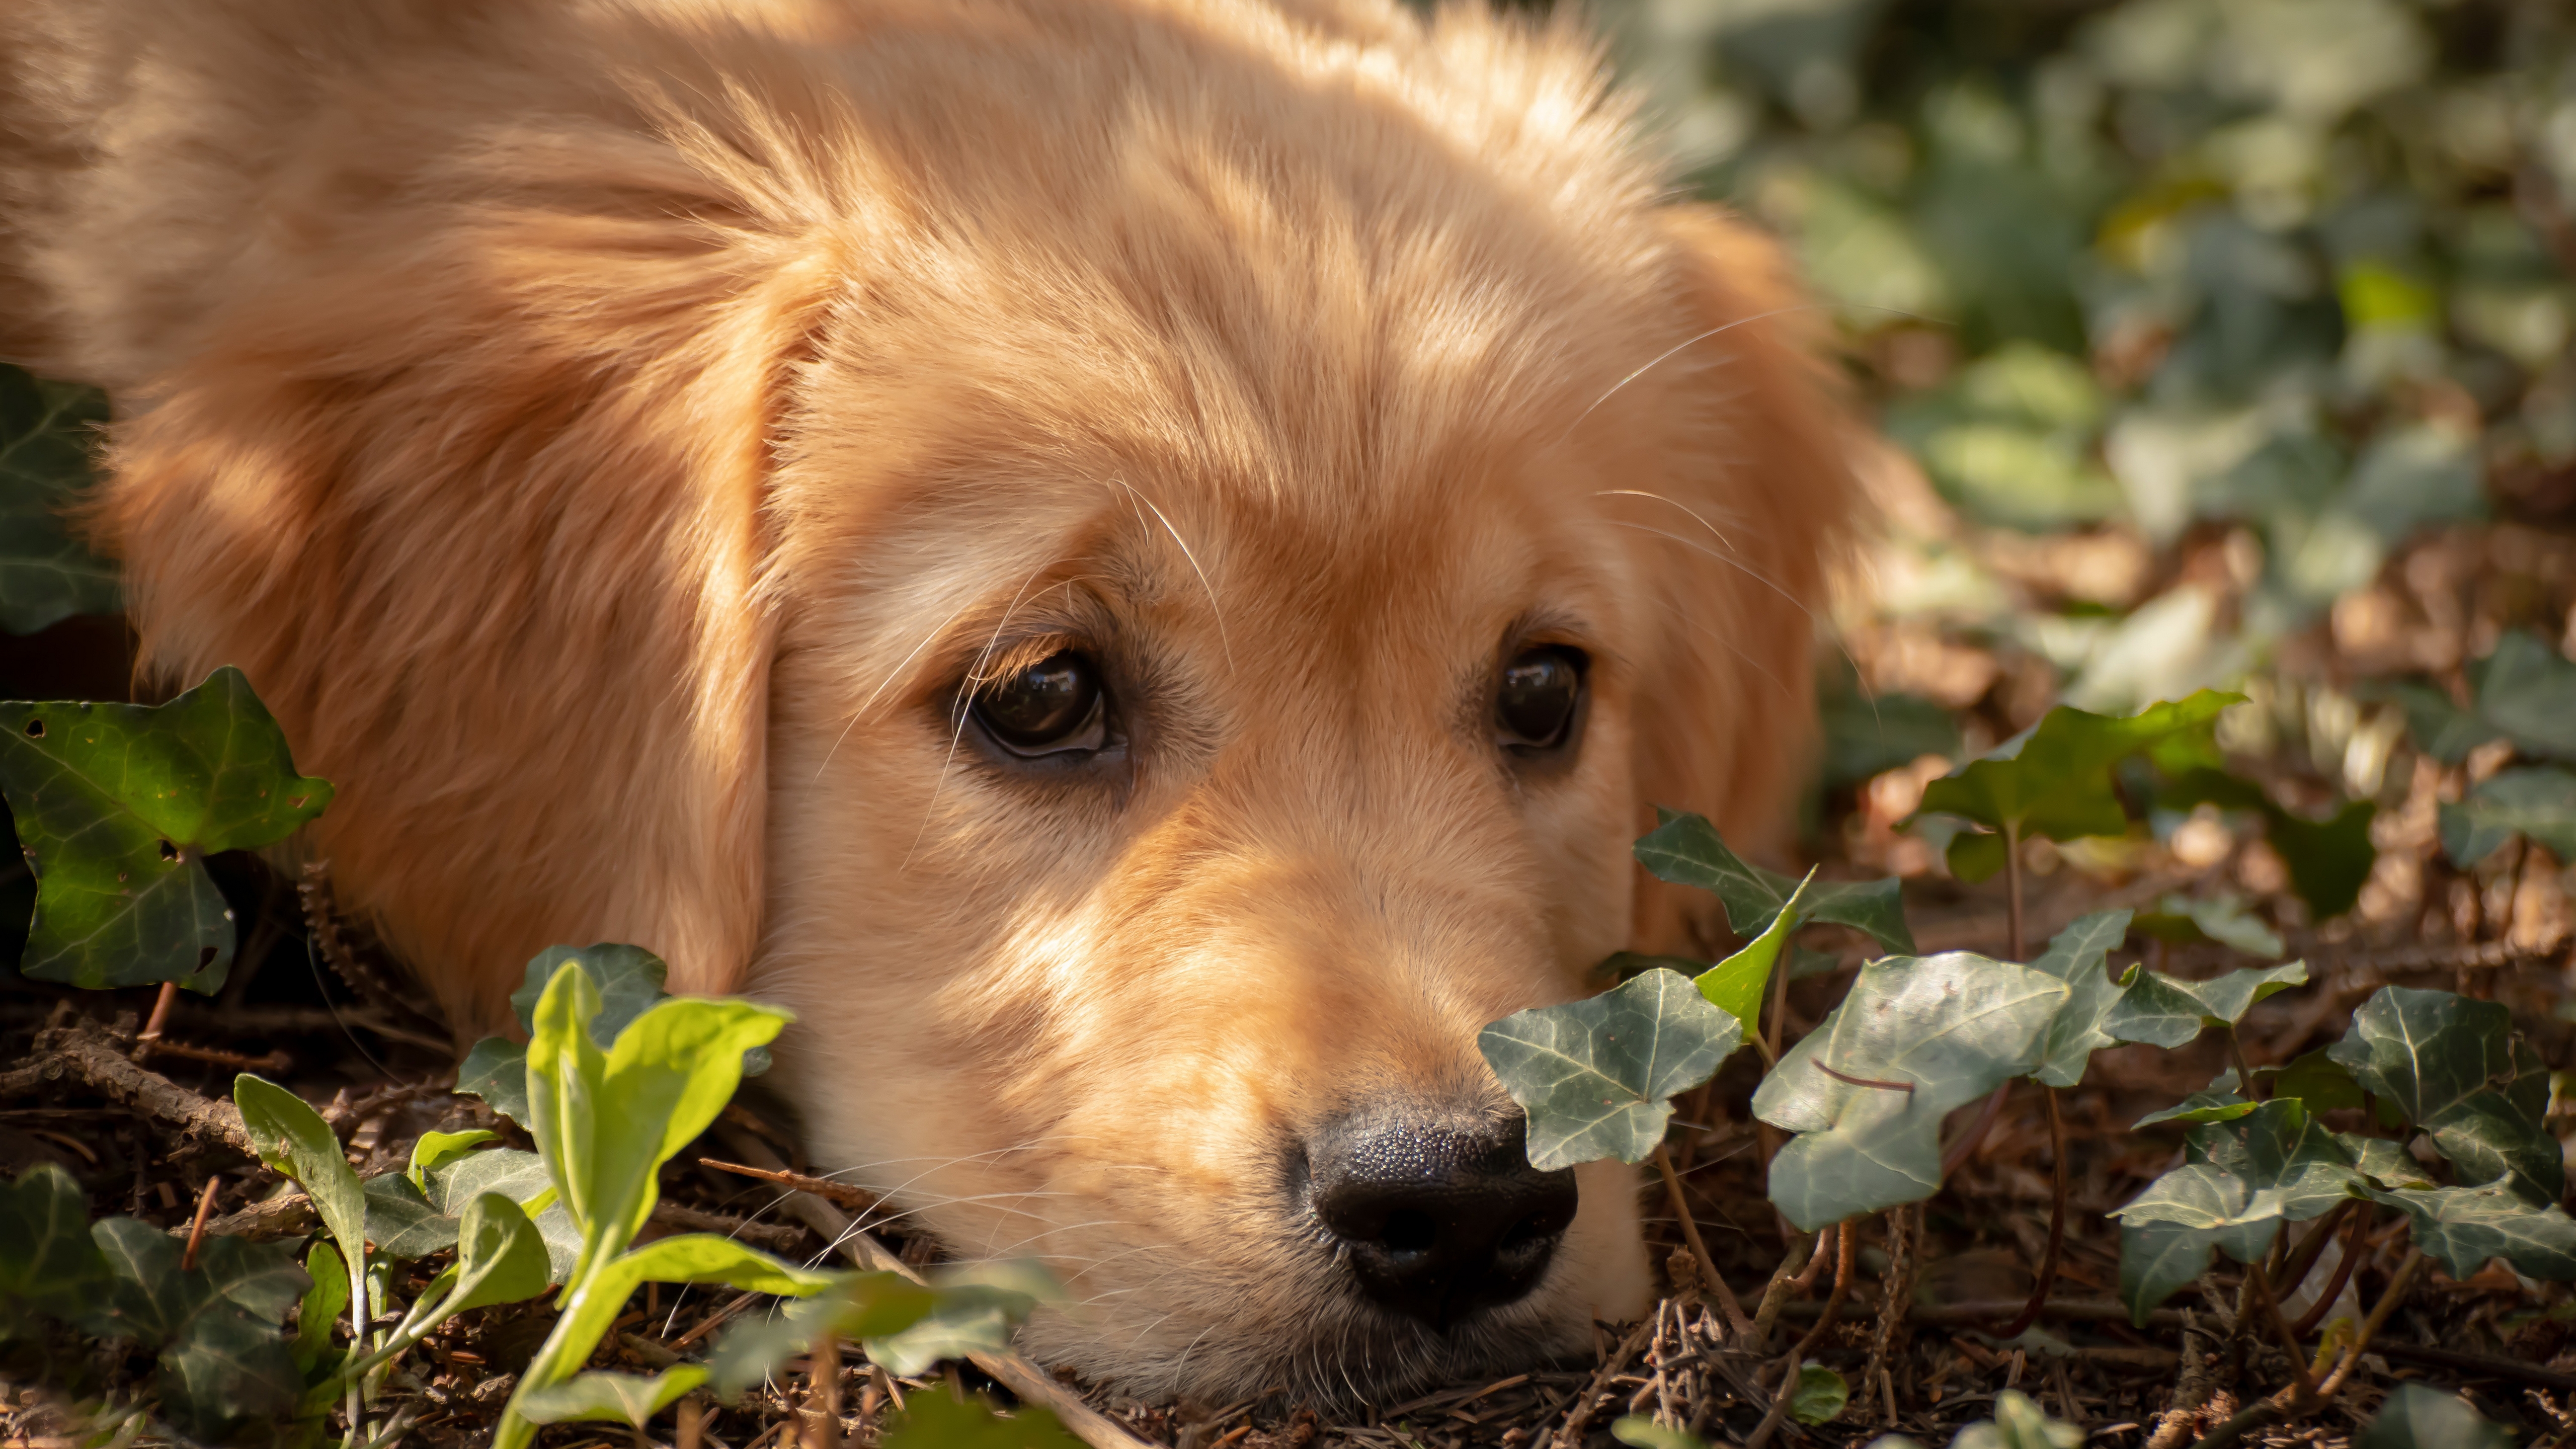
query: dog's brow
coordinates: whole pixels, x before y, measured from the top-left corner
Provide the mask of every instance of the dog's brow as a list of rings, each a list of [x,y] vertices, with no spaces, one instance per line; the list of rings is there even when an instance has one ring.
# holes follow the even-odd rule
[[[1199,580],[1209,600],[1220,638],[1221,647],[1230,673],[1235,669],[1222,609],[1207,575],[1187,543],[1157,505],[1124,479],[1111,480],[1151,511],[1181,551]]]

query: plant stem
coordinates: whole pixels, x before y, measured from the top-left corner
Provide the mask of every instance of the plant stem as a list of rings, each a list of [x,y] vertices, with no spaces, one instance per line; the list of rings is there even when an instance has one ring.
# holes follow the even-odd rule
[[[2063,1248],[2067,1205],[2070,1192],[2067,1144],[2057,1090],[2043,1084],[2043,1094],[2053,1142],[2054,1164],[2051,1219],[2045,1254],[2030,1298],[2012,1324],[1996,1336],[2004,1341],[2017,1338],[2034,1324],[2044,1310],[2055,1279]]]
[[[1785,942],[1780,955],[1773,963],[1769,1006],[1764,1024],[1766,1057],[1775,1065],[1779,1058],[1785,1013],[1785,1000],[1789,976],[1788,961],[1789,952]]]
[[[2293,1402],[2303,1403],[2314,1397],[2317,1386],[2295,1334],[2281,1311],[2276,1294],[2260,1262],[2245,1264],[2247,1281],[2251,1284],[2267,1319],[2280,1339],[2290,1358],[2296,1383],[2297,1397]]]
[[[2420,1249],[2412,1249],[2331,1374],[2316,1388],[2311,1400],[2300,1402],[2296,1386],[2239,1412],[2201,1440],[2195,1449],[2234,1449],[2250,1432],[2281,1419],[2293,1408],[2312,1412],[2330,1403],[2361,1359],[2370,1342],[2404,1294],[2425,1258]]]
[[[2017,821],[2007,821],[2004,827],[2006,846],[2005,870],[2008,888],[2008,935],[2010,960],[2023,963],[2028,958],[2025,950],[2022,875],[2019,853],[2019,825]]]
[[[1793,1281],[1807,1262],[1818,1240],[1800,1232],[1792,1236],[1786,1252],[1776,1267],[1757,1306],[1751,1338],[1756,1353],[1768,1343],[1771,1332],[1788,1297]]]
[[[1753,1327],[1738,1299],[1715,1267],[1685,1197],[1682,1185],[1665,1144],[1659,1142],[1654,1150],[1653,1158],[1666,1188],[1670,1204],[1679,1221],[1686,1241],[1696,1261],[1701,1279],[1712,1291],[1739,1341],[1750,1337]]]
[[[1836,1227],[1835,1277],[1832,1288],[1816,1323],[1791,1351],[1792,1370],[1822,1339],[1832,1326],[1856,1276],[1857,1224],[1859,1219],[1847,1220]],[[1780,1393],[1789,1393],[1789,1384],[1784,1380]]]
[[[2348,1229],[2336,1269],[2326,1289],[2294,1328],[2295,1333],[2303,1338],[2315,1330],[2328,1314],[2353,1274],[2361,1256],[2361,1245],[2367,1229],[2368,1214],[2355,1210],[2350,1213]],[[2315,1254],[2306,1254],[2301,1257],[2302,1269],[2298,1280],[2284,1279],[2295,1290],[2313,1264]],[[2322,1226],[2312,1237],[2321,1243],[2332,1236],[2332,1228]]]
[[[2254,1074],[2242,1044],[2239,1032],[2235,1025],[2231,1024],[2226,1035],[2232,1063],[2239,1077],[2238,1092],[2248,1100],[2258,1100],[2256,1090]]]

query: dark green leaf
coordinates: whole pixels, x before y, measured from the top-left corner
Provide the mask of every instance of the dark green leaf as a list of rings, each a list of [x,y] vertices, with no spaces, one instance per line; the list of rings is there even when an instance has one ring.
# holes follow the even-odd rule
[[[2419,749],[2445,764],[2460,764],[2476,746],[2501,737],[2503,733],[2471,711],[2458,708],[2444,690],[2424,684],[2390,683],[2356,691],[2358,697],[2396,702],[2406,715],[2411,736]]]
[[[296,774],[284,738],[240,672],[227,666],[165,706],[10,702],[0,706],[0,784],[39,890],[21,972],[33,978],[95,988],[175,981],[202,993],[222,983],[236,945],[232,914],[201,864],[206,853],[273,844],[322,812],[333,794],[328,782]]]
[[[1799,885],[1794,878],[1751,865],[1734,855],[1704,816],[1658,809],[1659,826],[1635,843],[1634,856],[1661,880],[1708,890],[1725,906],[1731,930],[1748,941],[1762,935]],[[1810,887],[1805,906],[1808,920],[1854,927],[1894,952],[1912,953],[1912,938],[1904,920],[1898,881],[1890,879],[1871,882],[1818,882]]]
[[[221,1438],[245,1420],[285,1417],[302,1395],[302,1377],[277,1322],[310,1284],[287,1243],[253,1244],[237,1238],[211,1237],[202,1241],[197,1269],[181,1270],[182,1242],[130,1217],[95,1224],[92,1232],[114,1275],[111,1293],[81,1325],[102,1337],[130,1338],[159,1351],[162,1410],[180,1427],[198,1438]]]
[[[882,1438],[884,1449],[1081,1449],[1077,1441],[1064,1430],[1053,1414],[1040,1406],[1024,1405],[1006,1417],[995,1412],[979,1398],[972,1403],[960,1403],[946,1390],[934,1388],[910,1395],[903,1414]]]
[[[2370,1199],[2407,1213],[2415,1245],[2440,1262],[2456,1278],[2468,1278],[2493,1257],[2503,1257],[2526,1276],[2553,1281],[2576,1280],[2576,1224],[2555,1203],[2537,1206],[2501,1180],[2478,1187],[2452,1186],[2418,1190],[2368,1191]]]
[[[806,1351],[828,1332],[846,1341],[888,1339],[914,1326],[943,1305],[940,1291],[892,1272],[850,1274],[847,1285],[781,1306],[777,1311],[739,1324],[718,1342],[709,1361],[718,1394],[730,1400],[748,1386],[765,1380],[780,1364]],[[1042,1287],[1053,1292],[1052,1280]]]
[[[2246,1209],[2249,1216],[2273,1211],[2288,1221],[2303,1221],[2319,1215],[2361,1190],[2350,1150],[2296,1099],[2277,1098],[2259,1104],[2252,1113],[2227,1115],[2195,1126],[2187,1135],[2187,1160],[2214,1166],[2245,1182],[2253,1190]]]
[[[533,1031],[535,1011],[547,985],[566,964],[578,963],[589,976],[600,998],[600,1009],[589,1026],[596,1044],[605,1051],[630,1022],[667,997],[667,964],[651,953],[633,945],[602,943],[585,948],[551,947],[527,962],[522,985],[509,1000],[522,1027]]]
[[[2328,821],[2314,821],[2277,807],[2267,811],[2269,840],[2286,865],[2294,891],[2306,902],[2313,920],[2323,921],[2351,910],[2376,863],[2376,849],[2369,832],[2378,807],[2371,801],[2345,803]],[[2265,954],[2278,955],[2281,948],[2276,944]]]
[[[1704,1082],[1743,1039],[1741,1023],[1706,1000],[1689,978],[1658,968],[1598,997],[1524,1011],[1484,1027],[1477,1044],[1506,1091],[1528,1113],[1527,1152],[1531,1164],[1544,1171],[1605,1157],[1641,1162],[1663,1138],[1672,1095]]]
[[[1848,995],[1817,1028],[1790,1050],[1753,1096],[1753,1111],[1764,1121],[1799,1134],[1774,1157],[1769,1176],[1770,1197],[1792,1222],[1809,1231],[1852,1215],[1925,1198],[1940,1186],[1938,1128],[1948,1112],[2039,1066],[2041,1037],[2070,994],[2066,983],[2041,972],[1959,951],[1923,958],[1892,958],[1863,965]]]
[[[527,1090],[527,1046],[498,1036],[477,1040],[459,1067],[456,1092],[481,1098],[499,1114],[524,1127],[531,1120]]]
[[[2422,1383],[2404,1382],[2395,1386],[2373,1420],[2352,1440],[2352,1449],[2513,1449],[2513,1436],[2502,1427],[2487,1421],[2462,1402],[2458,1395]]]
[[[2148,1114],[2132,1124],[2132,1130],[2165,1122],[2178,1121],[2198,1124],[2233,1120],[2247,1115],[2254,1111],[2257,1104],[2229,1090],[2212,1089],[2193,1093],[2177,1106]]]
[[[867,1357],[899,1378],[924,1373],[938,1361],[1008,1349],[1013,1331],[1041,1304],[1062,1301],[1063,1294],[1052,1275],[1036,1263],[1005,1261],[962,1265],[934,1275],[932,1284],[937,1300],[930,1313],[891,1333],[861,1337]],[[899,1311],[906,1301],[897,1297],[891,1306]]]
[[[406,1262],[456,1246],[458,1219],[434,1208],[404,1174],[389,1173],[364,1182],[365,1238],[383,1257]]]
[[[2057,840],[2124,833],[2128,818],[2114,789],[2111,767],[2123,758],[2148,749],[2168,737],[2204,725],[2244,697],[2204,689],[2182,701],[2158,703],[2132,717],[2106,717],[2064,706],[2050,710],[2037,725],[1993,752],[1930,784],[1922,800],[1923,811],[1956,815],[1998,831],[2017,826],[2023,836],[2043,835]]]
[[[2437,1185],[2401,1142],[2385,1138],[2364,1137],[2356,1134],[2337,1134],[2355,1161],[2357,1171],[2386,1188],[2430,1188]]]
[[[2549,645],[2525,631],[2506,633],[2485,663],[2478,693],[2478,712],[2526,753],[2576,762],[2576,667]]]
[[[31,634],[73,614],[114,614],[122,608],[115,570],[73,538],[61,515],[91,482],[90,453],[109,414],[106,398],[95,390],[37,380],[18,368],[0,365],[0,628],[14,634]]]
[[[2407,1120],[2424,1129],[2469,1182],[2485,1183],[2509,1174],[2532,1201],[2554,1203],[2564,1194],[2565,1180],[2560,1145],[2542,1122],[2548,1099],[2547,1072],[2531,1048],[2514,1037],[2509,1007],[2442,992],[2384,986],[2357,1010],[2346,1036],[2327,1053],[2350,1071],[2361,1086],[2401,1111]]]
[[[2123,941],[2131,915],[2127,909],[2091,913],[2071,923],[2055,937],[2030,967],[2067,983],[2071,993],[2051,1021],[2040,1042],[2040,1065],[2034,1076],[2051,1087],[2068,1088],[2080,1084],[2092,1052],[2115,1041],[2100,1028],[2105,1014],[2120,1000],[2124,990],[2105,970],[2106,955]]]
[[[2473,788],[2462,802],[2440,806],[2439,825],[2445,852],[2456,865],[2472,867],[2517,835],[2525,835],[2564,857],[2576,856],[2576,773],[2556,768],[2521,768],[2502,771]]]
[[[2171,1049],[2191,1042],[2206,1025],[2234,1025],[2255,1002],[2309,980],[2303,961],[2270,968],[2238,970],[2208,981],[2188,982],[2133,966],[2123,979],[2124,994],[2104,1015],[2102,1029],[2118,1041],[2148,1043]]]
[[[1885,771],[1907,765],[1927,754],[1954,758],[1962,746],[1957,724],[1951,712],[1932,702],[1905,694],[1883,694],[1867,699],[1856,690],[1828,697],[1820,706],[1819,721],[1824,739],[1822,773],[1827,789],[1859,784]]]
[[[2328,1049],[2318,1049],[2277,1068],[2258,1068],[2257,1076],[2271,1076],[2273,1095],[2298,1099],[2313,1113],[2364,1107],[2365,1093],[2346,1067],[2332,1058]]]
[[[6,1327],[11,1310],[29,1311],[69,1319],[95,1303],[108,1281],[108,1264],[90,1233],[85,1195],[63,1169],[49,1164],[30,1169],[13,1184],[0,1185],[0,1327]]]
[[[2168,1171],[2127,1206],[2108,1215],[2122,1221],[2119,1293],[2137,1326],[2144,1326],[2150,1311],[2207,1270],[2213,1251],[2224,1250],[2232,1259],[2248,1263],[2268,1249],[2281,1224],[2276,1205],[2270,1212],[2250,1209],[2253,1191],[2245,1181],[2206,1163],[2193,1163]]]
[[[683,1362],[650,1377],[600,1371],[579,1373],[559,1385],[524,1392],[513,1401],[517,1412],[535,1423],[554,1423],[601,1420],[624,1423],[640,1429],[658,1413],[707,1380],[708,1372],[704,1366]]]
[[[2247,955],[2276,960],[2282,953],[2284,944],[2277,932],[2251,912],[2245,899],[2229,892],[2198,898],[2169,894],[2160,899],[2156,910],[2138,915],[2132,923],[2140,933],[2177,944],[2207,942],[2224,944]]]

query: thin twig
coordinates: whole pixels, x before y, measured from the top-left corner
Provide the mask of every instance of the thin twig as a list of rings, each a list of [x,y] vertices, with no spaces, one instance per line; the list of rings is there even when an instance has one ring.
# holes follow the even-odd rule
[[[2008,941],[2011,961],[2026,962],[2022,873],[2019,850],[2019,821],[2008,821],[2004,826],[2006,848],[2005,867],[2008,889]]]
[[[138,1043],[150,1043],[159,1041],[178,993],[178,984],[174,981],[162,983],[152,1011],[144,1028],[138,1039]]]
[[[1671,1207],[1679,1220],[1686,1241],[1695,1259],[1698,1277],[1713,1293],[1739,1341],[1748,1340],[1753,1327],[1735,1294],[1716,1269],[1699,1230],[1665,1144],[1658,1142],[1652,1155],[1666,1188]]]
[[[1819,1237],[1798,1233],[1793,1235],[1784,1254],[1767,1283],[1757,1306],[1749,1347],[1758,1353],[1767,1346],[1772,1329],[1784,1309],[1796,1278],[1818,1245]]]
[[[1771,1402],[1762,1420],[1745,1442],[1744,1449],[1765,1449],[1783,1420],[1794,1393],[1794,1385],[1801,1363],[1799,1355],[1793,1350],[1780,1361],[1780,1381],[1771,1389]]]
[[[2349,1222],[2335,1272],[2325,1290],[2294,1328],[2295,1335],[2303,1339],[2315,1330],[2331,1311],[2354,1272],[2362,1256],[2361,1246],[2369,1215],[2356,1210],[2348,1213]],[[2285,1277],[2282,1281],[2295,1285],[2304,1281],[2314,1262],[2314,1255],[2304,1255],[2297,1260],[2300,1275],[2295,1279]],[[2329,1226],[2313,1234],[2311,1239],[2321,1241],[2333,1237]],[[2357,1209],[2358,1203],[2346,1206]]]
[[[882,1199],[876,1195],[843,1183],[780,1169],[767,1169],[702,1157],[698,1159],[699,1166],[785,1186],[824,1198],[837,1206],[863,1213],[873,1211],[882,1206]]]
[[[1832,1288],[1816,1323],[1791,1351],[1792,1360],[1802,1360],[1811,1353],[1836,1321],[1839,1309],[1852,1287],[1855,1276],[1858,1219],[1849,1219],[1837,1226],[1836,1233],[1835,1275]]]
[[[220,1182],[220,1174],[210,1174],[203,1189],[193,1217],[180,1265],[183,1272],[193,1270]]]
[[[2067,1142],[2056,1088],[2043,1084],[2043,1094],[2053,1142],[2054,1160],[2051,1216],[2046,1248],[2030,1298],[2019,1315],[1996,1336],[2004,1341],[2017,1338],[2034,1324],[2044,1310],[2055,1281],[2065,1238],[2066,1214],[2070,1190]]]
[[[1812,1064],[1832,1078],[1854,1086],[1902,1092],[1910,1096],[1916,1091],[1917,1083],[1864,1078],[1846,1074],[1826,1064],[1820,1060],[1811,1059]]]
[[[2296,1403],[2304,1403],[2316,1395],[2317,1384],[2300,1347],[2299,1340],[2280,1308],[2277,1296],[2260,1263],[2247,1263],[2245,1280],[2251,1285],[2267,1319],[2290,1357],[2297,1393]]]

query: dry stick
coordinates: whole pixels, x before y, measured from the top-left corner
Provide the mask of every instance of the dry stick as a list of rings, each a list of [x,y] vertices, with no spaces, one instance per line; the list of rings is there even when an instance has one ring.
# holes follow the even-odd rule
[[[1603,1405],[1610,1381],[1622,1372],[1643,1346],[1654,1327],[1656,1319],[1651,1317],[1639,1323],[1603,1363],[1573,1402],[1566,1419],[1550,1442],[1558,1449],[1570,1449],[1581,1442],[1584,1428]]]
[[[2004,1341],[2017,1338],[2034,1324],[2044,1310],[2054,1283],[2064,1244],[2067,1205],[2070,1191],[2067,1143],[2056,1088],[2042,1084],[2055,1155],[2050,1226],[2045,1253],[2032,1294],[2020,1314],[1996,1336]]]
[[[1663,1179],[1672,1208],[1679,1220],[1686,1240],[1698,1266],[1698,1275],[1713,1292],[1737,1337],[1742,1340],[1751,1334],[1753,1327],[1735,1294],[1716,1269],[1684,1195],[1683,1188],[1665,1145],[1659,1141],[1654,1150],[1653,1159]]]
[[[2298,1397],[2294,1402],[2303,1402],[2315,1396],[2316,1383],[2299,1345],[2299,1339],[2281,1311],[2277,1296],[2260,1263],[2248,1263],[2246,1267],[2246,1277],[2291,1361]]]
[[[2266,1399],[2238,1413],[2202,1439],[2196,1449],[2232,1449],[2248,1434],[2282,1418],[2294,1407],[2312,1412],[2329,1404],[2359,1363],[2371,1341],[2403,1296],[2426,1258],[2420,1249],[2413,1247],[2332,1373],[2306,1402],[2295,1398],[2296,1386]]]
[[[161,1037],[169,1015],[178,993],[178,984],[174,981],[163,983],[156,998],[156,1002],[146,1025],[138,1039],[139,1043],[156,1043]]]
[[[968,1359],[1025,1401],[1038,1403],[1054,1412],[1065,1428],[1094,1449],[1149,1449],[1145,1442],[1103,1415],[1021,1355],[1005,1350],[971,1352]],[[838,1208],[817,1194],[794,1189],[781,1204],[864,1270],[896,1272],[917,1283],[924,1281],[919,1272],[884,1247],[872,1234],[852,1223]],[[729,1123],[718,1127],[718,1135],[740,1156],[763,1172],[782,1173],[785,1167],[759,1138]]]
[[[2362,1255],[2361,1246],[2367,1227],[2368,1214],[2353,1210],[2349,1215],[2349,1225],[2336,1270],[2324,1292],[2294,1328],[2294,1332],[2300,1339],[2313,1332],[2329,1313],[2351,1278]],[[2306,1259],[2299,1278],[2282,1280],[2294,1285],[2304,1281],[2308,1269],[2313,1267],[2313,1254]],[[2312,1238],[2321,1243],[2332,1236],[2331,1229],[2320,1229]]]
[[[2276,1287],[2286,1293],[2295,1293],[2312,1271],[2323,1250],[2345,1226],[2354,1209],[2360,1205],[2359,1200],[2347,1200],[2328,1212],[2288,1256],[2274,1282]]]
[[[1768,1343],[1771,1331],[1785,1306],[1794,1281],[1821,1239],[1793,1231],[1787,1251],[1777,1265],[1758,1303],[1749,1346],[1759,1353]]]
[[[180,1265],[183,1272],[193,1270],[220,1181],[220,1174],[208,1177],[197,1205]]]
[[[836,1205],[864,1213],[882,1206],[882,1200],[876,1195],[843,1183],[784,1170],[772,1170],[701,1157],[697,1165],[721,1171],[786,1186],[824,1198]]]
[[[1745,1442],[1744,1449],[1764,1449],[1778,1429],[1785,1416],[1793,1395],[1793,1383],[1800,1365],[1799,1356],[1794,1351],[1782,1357],[1780,1383],[1772,1392],[1772,1400],[1764,1416],[1753,1433]]]
[[[37,1046],[44,1056],[33,1065],[49,1079],[72,1073],[103,1094],[195,1134],[220,1141],[246,1157],[257,1160],[259,1153],[243,1126],[239,1111],[229,1102],[210,1100],[135,1065],[94,1033],[78,1028],[40,1033]]]
[[[809,1359],[808,1382],[819,1380],[821,1403],[819,1411],[815,1408],[815,1391],[808,1387],[804,1440],[807,1449],[841,1449],[840,1418],[840,1391],[841,1363],[840,1340],[838,1334],[826,1332],[822,1337],[816,1353]]]

